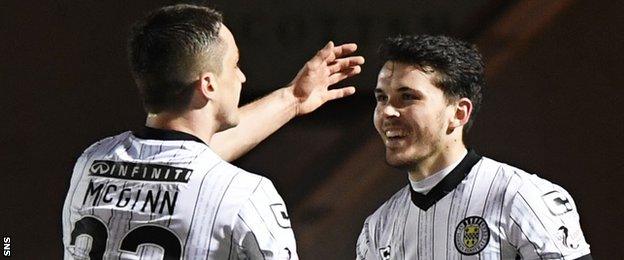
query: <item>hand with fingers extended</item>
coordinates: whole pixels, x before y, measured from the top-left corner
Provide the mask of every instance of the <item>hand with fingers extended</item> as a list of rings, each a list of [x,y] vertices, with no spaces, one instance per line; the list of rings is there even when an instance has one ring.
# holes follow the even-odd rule
[[[297,115],[301,115],[309,113],[315,110],[326,102],[332,100],[337,99],[351,95],[355,93],[355,88],[352,86],[333,89],[329,89],[329,87],[345,79],[361,73],[361,66],[365,61],[362,56],[348,56],[356,51],[357,45],[352,43],[336,46],[330,41],[324,48],[318,51],[316,55],[305,64],[294,79],[289,85],[295,98],[298,100],[297,109]]]

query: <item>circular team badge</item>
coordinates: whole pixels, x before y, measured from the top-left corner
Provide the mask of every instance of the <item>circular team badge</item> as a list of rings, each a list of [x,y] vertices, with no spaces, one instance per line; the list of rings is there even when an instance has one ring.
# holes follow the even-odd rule
[[[476,216],[471,216],[462,220],[456,228],[454,239],[456,248],[461,254],[468,255],[473,255],[482,251],[488,244],[490,236],[490,231],[486,221],[482,217]]]

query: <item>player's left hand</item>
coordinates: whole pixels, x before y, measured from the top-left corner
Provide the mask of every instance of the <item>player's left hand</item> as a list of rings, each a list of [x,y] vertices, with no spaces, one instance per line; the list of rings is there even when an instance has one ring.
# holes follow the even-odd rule
[[[297,115],[301,115],[309,113],[315,110],[326,102],[332,100],[337,99],[351,95],[355,93],[355,87],[351,86],[334,89],[329,89],[330,86],[355,75],[361,72],[361,66],[365,61],[362,56],[348,56],[356,51],[358,45],[351,43],[336,46],[330,41],[325,47],[317,52],[302,68],[294,79],[289,85],[294,96],[298,100],[297,109]]]

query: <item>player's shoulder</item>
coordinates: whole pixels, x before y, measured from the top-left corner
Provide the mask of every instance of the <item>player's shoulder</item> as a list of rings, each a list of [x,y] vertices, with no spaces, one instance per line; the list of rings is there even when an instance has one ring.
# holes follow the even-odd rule
[[[131,135],[131,131],[126,131],[112,136],[108,136],[99,140],[92,144],[83,151],[82,156],[88,155],[99,152],[99,151],[108,150],[113,146],[118,144],[125,139],[126,139]]]
[[[277,192],[273,183],[271,180],[259,174],[253,173],[231,164],[228,162],[222,160],[216,167],[216,171],[232,176],[230,187],[233,192],[244,198],[249,198],[260,192],[272,195],[277,195]]]
[[[390,221],[391,218],[398,215],[397,212],[404,210],[410,201],[410,185],[407,185],[401,189],[393,195],[378,208],[372,214],[368,216],[366,222],[370,224],[378,224],[381,222]]]
[[[529,173],[515,166],[486,157],[483,157],[481,161],[475,165],[479,175],[486,175],[484,179],[492,180],[497,179],[502,181],[497,181],[497,185],[505,185],[505,189],[501,189],[501,192],[511,193],[524,192],[532,192],[538,190],[545,190],[552,189],[555,185],[549,181],[540,177],[535,174]]]
[[[253,173],[245,170],[226,161],[221,159],[219,163],[215,169],[221,172],[229,173],[228,174],[236,176],[236,181],[240,184],[248,186],[257,186],[261,182],[266,179],[266,178],[258,174]]]
[[[530,173],[517,167],[495,161],[486,157],[485,159],[499,164],[503,173],[510,174],[510,183],[512,184],[507,186],[511,187],[506,191],[513,194],[516,200],[520,198],[527,200],[541,200],[545,197],[552,196],[558,197],[556,196],[570,197],[569,193],[563,188],[557,184],[554,183],[533,173]]]
[[[513,174],[514,180],[518,185],[517,193],[538,193],[543,194],[555,190],[560,190],[565,191],[562,187],[546,179],[541,177],[537,174],[528,172],[517,167],[502,163],[499,163],[505,166],[504,167],[505,171],[509,174]]]
[[[558,214],[559,211],[563,209],[561,205],[565,205],[565,209],[561,212],[576,211],[576,205],[572,197],[568,191],[559,185],[554,183],[535,174],[532,174],[522,171],[517,173],[521,180],[521,184],[518,188],[514,198],[515,204],[526,204],[535,205],[538,201],[540,206],[543,202],[553,214]]]
[[[474,167],[479,175],[487,175],[488,179],[492,179],[499,175],[504,179],[511,179],[511,181],[520,181],[518,174],[525,172],[518,168],[503,162],[498,161],[488,157],[484,156]]]
[[[563,192],[567,194],[567,191],[557,184],[554,183],[535,174],[528,173],[523,171],[517,172],[523,184],[519,187],[518,193],[525,194],[533,193],[545,194],[552,191],[556,191]]]

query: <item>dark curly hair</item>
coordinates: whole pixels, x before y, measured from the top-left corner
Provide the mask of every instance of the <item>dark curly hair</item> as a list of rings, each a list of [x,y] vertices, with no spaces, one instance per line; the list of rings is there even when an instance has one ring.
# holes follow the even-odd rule
[[[133,26],[128,39],[128,55],[133,76],[138,87],[145,110],[149,113],[158,113],[162,111],[180,111],[187,107],[192,97],[192,80],[188,75],[200,70],[211,70],[220,74],[225,46],[219,37],[219,32],[223,19],[220,13],[208,7],[182,4],[167,6],[153,11]]]
[[[484,65],[480,54],[474,45],[446,36],[417,35],[415,36],[400,36],[387,38],[384,43],[380,46],[380,51],[381,58],[385,61],[394,61],[411,64],[416,64],[423,68],[432,68],[434,75],[432,83],[443,90],[446,98],[452,100],[465,97],[471,100],[473,104],[473,111],[471,117],[463,129],[466,133],[471,126],[482,102],[482,90],[485,86],[484,77]]]

